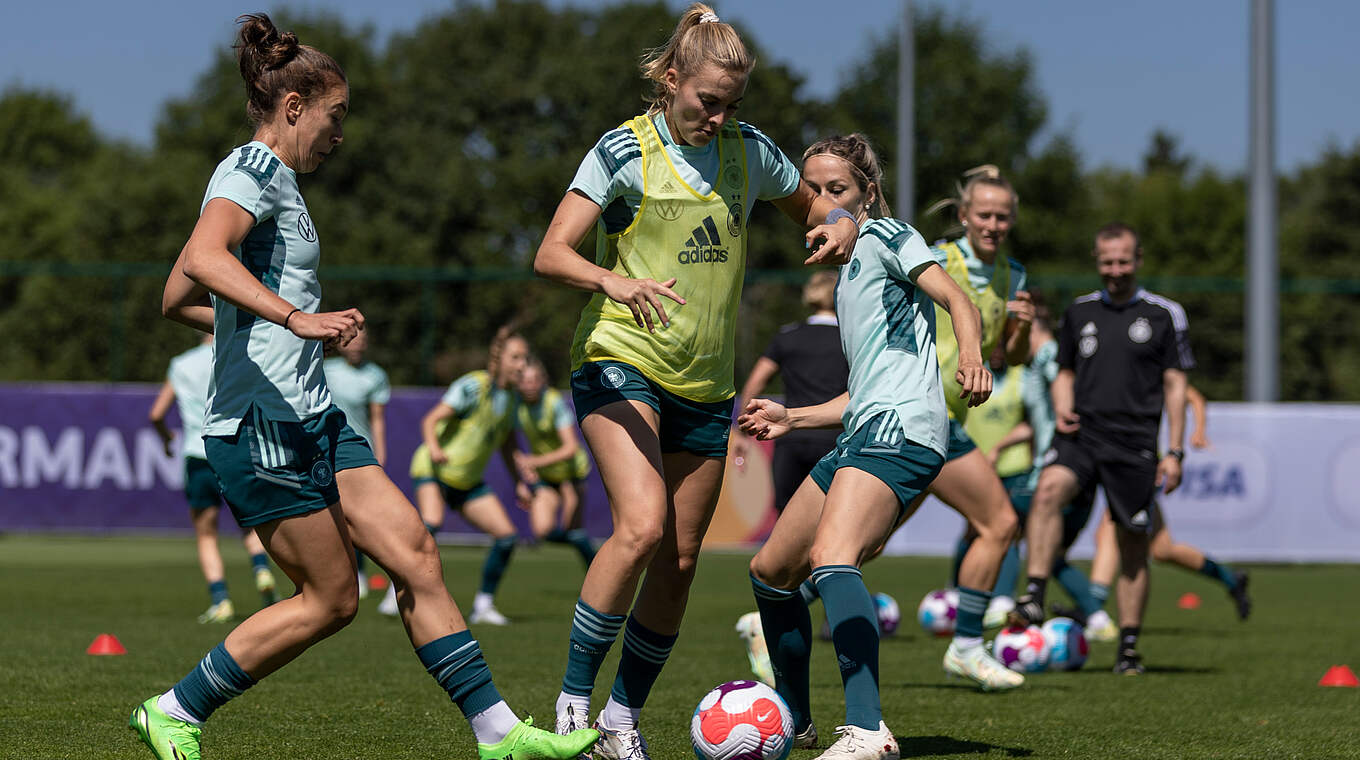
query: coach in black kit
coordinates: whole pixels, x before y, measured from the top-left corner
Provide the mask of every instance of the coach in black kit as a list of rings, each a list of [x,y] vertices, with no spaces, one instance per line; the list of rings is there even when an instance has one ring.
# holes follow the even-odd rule
[[[1159,488],[1170,494],[1180,483],[1185,421],[1187,372],[1194,364],[1187,333],[1188,321],[1180,304],[1139,288],[1135,274],[1143,259],[1136,232],[1125,224],[1111,222],[1097,231],[1094,255],[1104,288],[1076,299],[1066,312],[1059,336],[1059,373],[1052,390],[1058,433],[1039,480],[1025,531],[1030,548],[1026,594],[1017,601],[1017,614],[1033,623],[1043,619],[1044,588],[1062,537],[1060,508],[1086,489],[1103,486],[1118,532],[1122,566],[1117,589],[1122,645],[1114,671],[1131,675],[1144,672],[1136,646],[1147,598],[1149,541],[1157,523],[1155,497]],[[1159,427],[1164,405],[1169,419],[1169,449],[1160,458],[1157,452]]]

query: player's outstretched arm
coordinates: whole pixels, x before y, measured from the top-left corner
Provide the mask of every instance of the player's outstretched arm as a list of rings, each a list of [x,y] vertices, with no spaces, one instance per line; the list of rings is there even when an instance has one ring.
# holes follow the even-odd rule
[[[980,316],[976,307],[950,275],[940,265],[931,263],[916,273],[916,284],[949,313],[959,348],[956,377],[962,389],[961,398],[968,398],[968,406],[977,406],[985,402],[990,395],[992,387],[992,375],[983,363],[981,353],[981,331]]]
[[[612,300],[629,307],[638,325],[654,333],[657,323],[669,326],[669,318],[661,300],[662,296],[682,305],[686,301],[672,290],[677,281],[674,277],[662,283],[649,279],[626,278],[586,260],[576,250],[602,213],[599,205],[577,192],[569,190],[559,205],[534,259],[534,271],[539,276],[578,289],[604,294]]]
[[[1190,443],[1193,448],[1200,450],[1211,448],[1212,444],[1207,435],[1207,401],[1201,392],[1191,384],[1186,384],[1186,400],[1190,408],[1194,423],[1194,431],[1190,438]]]
[[[797,189],[788,196],[771,202],[796,223],[812,228],[805,234],[805,247],[813,252],[803,263],[810,265],[842,265],[850,261],[859,232],[858,225],[848,213],[843,213],[829,225],[826,221],[833,210],[843,210],[833,202],[817,195],[805,181],[800,180]]]
[[[440,401],[423,416],[421,423],[421,436],[432,461],[436,464],[443,464],[447,462],[447,456],[439,444],[437,433],[437,427],[440,421],[456,416],[456,410]]]
[[[1080,426],[1080,419],[1074,410],[1074,393],[1075,373],[1073,369],[1064,367],[1060,369],[1051,387],[1051,391],[1054,407],[1056,430],[1064,434],[1076,433]]]
[[[1008,319],[1004,332],[1006,336],[1006,363],[1011,366],[1027,364],[1031,349],[1030,334],[1034,313],[1034,307],[1030,294],[1022,289],[1015,293],[1015,299],[1007,302]]]
[[[1157,485],[1162,486],[1165,493],[1170,494],[1180,485],[1182,472],[1181,459],[1184,454],[1184,441],[1187,379],[1183,370],[1170,368],[1163,370],[1164,397],[1168,419],[1168,450],[1159,463],[1157,470]]]
[[[163,384],[148,413],[148,420],[154,427],[163,444],[164,450],[168,456],[171,452],[171,444],[174,438],[174,434],[164,422],[169,409],[175,400],[175,393],[171,383],[167,380]]]

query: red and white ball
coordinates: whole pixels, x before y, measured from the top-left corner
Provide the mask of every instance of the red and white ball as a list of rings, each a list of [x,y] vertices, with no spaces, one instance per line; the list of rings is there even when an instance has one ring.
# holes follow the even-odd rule
[[[792,746],[793,728],[791,713],[781,697],[771,688],[760,682],[740,680],[721,684],[702,698],[691,720],[691,738],[694,751],[699,760],[785,760]]]
[[[923,599],[918,607],[918,622],[926,632],[939,636],[953,635],[956,625],[959,596],[956,589],[940,589],[928,593]]]
[[[1038,672],[1045,669],[1047,662],[1047,643],[1042,629],[1034,624],[1025,628],[1013,627],[1005,629],[998,633],[993,643],[993,656],[1013,671],[1024,672]]]

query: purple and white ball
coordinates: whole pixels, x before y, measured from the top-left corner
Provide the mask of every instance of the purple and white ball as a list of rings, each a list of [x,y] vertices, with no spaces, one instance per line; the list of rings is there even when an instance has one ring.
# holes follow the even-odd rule
[[[898,603],[889,594],[879,592],[872,595],[881,636],[893,635],[901,623],[901,613]]]
[[[1026,628],[1013,627],[1005,629],[998,633],[993,643],[993,656],[1012,670],[1020,672],[1039,672],[1045,669],[1047,661],[1047,646],[1043,631],[1039,626],[1031,625]]]
[[[959,596],[955,589],[940,589],[928,593],[923,599],[918,608],[918,622],[925,631],[937,636],[953,635],[956,625]]]

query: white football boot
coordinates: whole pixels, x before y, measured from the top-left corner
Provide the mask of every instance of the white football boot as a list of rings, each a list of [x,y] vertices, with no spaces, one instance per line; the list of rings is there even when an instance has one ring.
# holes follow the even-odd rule
[[[881,720],[878,729],[870,730],[851,725],[836,727],[839,737],[828,749],[818,756],[817,760],[900,760],[900,750],[893,734]]]
[[[981,645],[960,649],[956,641],[951,643],[943,659],[944,670],[949,674],[965,677],[977,683],[983,691],[998,691],[1012,689],[1023,685],[1025,678],[1019,673],[1011,670],[997,660]]]
[[[750,612],[741,616],[736,623],[735,629],[746,645],[749,663],[752,671],[759,681],[773,688],[776,684],[766,640],[763,633],[759,612]]]

